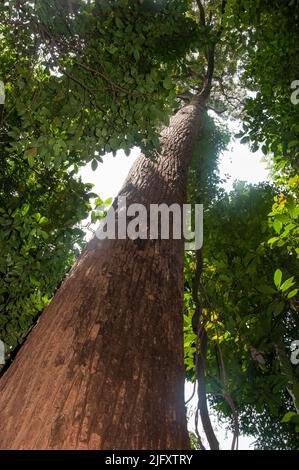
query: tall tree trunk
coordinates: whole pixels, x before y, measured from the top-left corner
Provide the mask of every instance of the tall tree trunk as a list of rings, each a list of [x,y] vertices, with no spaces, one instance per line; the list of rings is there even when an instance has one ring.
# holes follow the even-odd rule
[[[184,404],[183,329],[182,319],[183,269],[183,240],[94,240],[88,246],[56,294],[50,305],[43,313],[10,367],[0,381],[0,449],[187,449],[189,445]],[[127,203],[184,203],[186,196],[186,184],[189,163],[199,129],[203,105],[199,97],[183,108],[171,119],[169,127],[162,132],[162,150],[156,162],[142,156],[135,163],[120,194],[127,196]]]

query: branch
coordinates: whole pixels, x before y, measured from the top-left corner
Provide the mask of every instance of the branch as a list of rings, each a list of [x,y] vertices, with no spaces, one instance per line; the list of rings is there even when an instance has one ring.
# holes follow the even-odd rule
[[[224,16],[226,6],[227,0],[222,0],[221,10],[221,14],[223,18],[223,14]]]
[[[196,0],[197,5],[199,10],[200,16],[200,24],[203,26],[207,25],[206,24],[205,14],[205,10],[201,1],[202,0]]]
[[[238,414],[233,401],[230,395],[225,394],[224,397],[231,409],[233,418],[234,425],[233,440],[232,438],[231,450],[238,450],[239,429],[239,419]]]
[[[220,89],[221,92],[228,104],[232,106],[233,109],[237,109],[238,105],[243,107],[245,105],[244,104],[241,99],[240,99],[236,96],[230,96],[227,92],[225,88],[225,86],[223,82],[223,77],[221,76],[219,77],[215,77],[219,85]]]
[[[219,110],[209,104],[209,105],[206,107],[210,110],[214,112],[218,115],[220,116],[226,112],[227,112],[227,110],[225,107],[223,110]]]
[[[139,93],[135,91],[131,91],[126,88],[125,88],[111,80],[111,78],[102,72],[91,67],[90,66],[83,63],[77,62],[79,61],[74,61],[74,65],[75,64],[85,70],[100,76],[102,78],[114,89],[117,89],[128,94],[129,95],[144,95],[144,93]]]
[[[214,432],[211,422],[208,409],[207,402],[206,384],[205,369],[206,364],[207,342],[207,335],[205,325],[202,325],[199,336],[200,336],[200,354],[197,350],[197,368],[198,390],[198,408],[200,412],[201,419],[204,430],[211,450],[219,450],[219,443]]]
[[[220,367],[222,379],[223,389],[223,394],[218,394],[225,399],[229,406],[232,412],[233,421],[234,425],[233,437],[231,446],[231,450],[237,450],[238,448],[239,427],[239,423],[238,414],[232,398],[228,391],[227,383],[227,379],[224,361],[222,352],[219,341],[219,334],[217,326],[216,332],[217,336],[217,346],[220,362]]]
[[[238,450],[239,430],[239,422],[238,413],[236,409],[233,401],[230,395],[229,395],[225,393],[213,393],[212,395],[216,396],[221,397],[227,402],[232,412],[232,415],[234,424],[233,437],[231,446],[231,450]]]
[[[212,85],[212,81],[214,72],[215,64],[215,44],[213,44],[209,49],[207,52],[206,56],[208,63],[208,68],[206,76],[204,81],[205,83],[203,89],[199,95],[205,99],[209,97],[211,91]]]
[[[219,29],[217,33],[217,39],[219,40],[223,31],[223,19],[225,11],[227,0],[222,0],[221,9],[221,16],[220,25]]]
[[[201,249],[196,251],[196,271],[194,277],[192,281],[192,298],[195,305],[195,311],[192,317],[192,327],[193,331],[196,335],[198,334],[201,320],[201,308],[198,295],[199,284],[203,266],[202,254],[202,250]]]
[[[208,50],[206,54],[206,58],[208,63],[208,67],[207,74],[205,78],[205,83],[202,92],[199,94],[206,100],[209,96],[211,91],[212,85],[213,76],[215,67],[215,53],[216,43],[213,44]],[[216,35],[217,41],[219,41],[223,30],[223,17],[225,12],[226,4],[226,0],[222,0],[221,9],[221,20],[219,29]],[[205,14],[203,6],[200,0],[197,0],[197,4],[200,10],[201,14],[202,19],[202,10],[204,15]],[[205,15],[204,20],[205,22]]]
[[[205,327],[205,322],[201,320],[202,311],[198,296],[198,291],[203,267],[202,250],[196,250],[196,270],[192,284],[192,296],[195,307],[195,311],[192,318],[192,327],[197,336],[196,339],[196,358],[195,362],[196,372],[196,377],[198,381],[198,401],[195,420],[195,424],[197,425],[198,415],[199,410],[203,427],[211,450],[219,450],[219,443],[213,429],[210,418],[207,404],[206,381],[205,373],[206,367],[207,339],[207,335]],[[197,438],[198,436],[198,430],[197,432]]]
[[[195,379],[192,393],[190,397],[186,402],[185,400],[185,406],[191,401],[195,394],[196,388],[196,381]]]
[[[217,347],[220,363],[220,373],[222,381],[223,393],[212,393],[216,396],[220,396],[224,398],[228,404],[232,412],[232,416],[234,424],[233,439],[232,438],[231,450],[238,450],[239,425],[238,413],[233,400],[231,396],[228,391],[226,373],[224,361],[222,351],[218,340],[217,342]],[[214,308],[208,297],[207,293],[203,289],[202,284],[201,287],[204,293],[209,306],[213,310]],[[219,333],[217,328],[216,333],[219,339]],[[218,383],[221,385],[221,382]]]
[[[71,80],[77,84],[85,91],[91,96],[96,100],[96,96],[94,92],[87,87],[86,86],[85,84],[72,75],[64,69],[61,69],[62,73],[66,76]],[[95,102],[93,102],[94,107],[99,111],[104,112],[105,112],[105,109],[100,106]]]
[[[65,45],[59,41],[57,39],[45,26],[41,21],[39,21],[34,17],[32,17],[26,8],[26,1],[25,4],[20,3],[19,6],[20,10],[26,15],[30,15],[29,17],[29,22],[33,24],[39,34],[52,45],[52,50],[48,51],[54,63],[59,67],[61,72],[70,78],[70,79],[78,84],[91,95],[96,98],[95,94],[90,90],[81,82],[73,76],[68,73],[61,67],[59,59],[54,55],[55,48],[65,54],[69,53],[67,43],[65,47]],[[74,64],[89,72],[93,73],[101,77],[109,85],[113,92],[118,90],[127,94],[128,95],[144,95],[149,93],[144,93],[136,92],[135,90],[131,91],[124,87],[116,83],[106,74],[100,71],[95,69],[90,66],[75,60]],[[77,54],[80,54],[80,51],[77,47],[73,46]],[[99,109],[100,109],[98,105],[94,105]]]
[[[199,410],[197,406],[195,417],[195,433],[198,440],[199,445],[201,450],[206,450],[205,446],[204,446],[200,435],[198,429],[198,414]]]

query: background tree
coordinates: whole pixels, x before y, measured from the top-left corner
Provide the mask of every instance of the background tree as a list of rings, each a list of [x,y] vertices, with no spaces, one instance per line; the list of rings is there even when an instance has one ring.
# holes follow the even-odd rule
[[[208,231],[210,240],[205,239],[208,246],[217,232],[217,224],[220,220],[219,239],[212,242],[212,252],[205,246],[207,257],[202,276],[206,275],[210,262],[214,271],[209,276],[214,279],[214,274],[221,282],[221,286],[217,292],[211,285],[209,294],[214,300],[209,309],[223,301],[218,328],[224,328],[219,338],[214,334],[214,341],[223,342],[229,335],[225,328],[235,327],[235,340],[231,340],[230,347],[240,342],[239,333],[244,314],[245,335],[252,334],[247,351],[234,349],[231,363],[229,359],[230,351],[225,349],[224,359],[218,358],[220,383],[210,382],[210,397],[216,393],[219,397],[211,399],[218,410],[222,409],[232,420],[232,427],[236,430],[236,409],[239,413],[238,426],[251,432],[257,437],[256,447],[261,448],[296,448],[299,443],[294,431],[298,431],[298,369],[290,364],[290,342],[296,338],[298,327],[298,307],[295,277],[298,272],[298,108],[291,99],[292,85],[298,76],[298,7],[296,2],[228,2],[226,19],[231,28],[231,38],[241,60],[238,68],[241,81],[246,89],[251,91],[251,97],[244,100],[243,129],[237,137],[242,138],[241,142],[250,142],[253,152],[261,147],[272,168],[272,175],[276,188],[265,188],[246,190],[240,185],[222,206],[219,201],[211,210],[214,218]],[[194,370],[194,341],[189,315],[187,323],[187,369]],[[192,256],[187,265],[190,279],[186,294],[188,311],[192,313],[195,309],[190,284],[195,267],[195,260]],[[227,363],[225,369],[232,374],[231,394],[221,398],[219,394],[224,395],[221,360]],[[248,280],[242,285],[249,272],[253,280],[255,269],[257,278],[254,288],[259,294],[252,304],[252,313],[246,317],[250,305],[251,289]],[[207,375],[215,375],[215,370],[208,360]],[[239,299],[229,300],[234,288],[238,293]],[[238,211],[235,216],[229,215],[232,208],[235,203]],[[245,365],[244,361],[255,362],[254,374],[251,366]],[[232,392],[233,385],[241,384],[238,393]],[[247,370],[244,377],[244,371],[235,375],[235,367]],[[274,202],[271,210],[269,195],[273,192]],[[231,233],[226,242],[222,227],[226,227],[225,234]],[[224,312],[231,309],[230,315],[223,320]],[[257,234],[260,239],[253,251],[251,243],[257,242]],[[234,220],[238,223],[230,233],[230,228]],[[230,293],[226,298],[223,294],[227,287]],[[239,311],[238,318],[234,319],[233,311]],[[224,242],[224,247],[218,258],[219,248]],[[218,259],[215,266],[211,260],[215,258],[215,253]],[[252,201],[259,200],[258,209]],[[199,192],[197,202],[204,197]],[[267,414],[265,425],[260,425]],[[228,402],[232,395],[234,405]],[[208,302],[203,294],[202,303]],[[207,212],[206,221],[211,220]],[[241,300],[244,292],[246,301]],[[237,274],[236,267],[242,268]],[[250,210],[256,207],[255,214]],[[243,393],[246,398],[242,404]],[[285,424],[290,421],[293,425]]]
[[[202,313],[202,319],[208,338],[208,347],[206,357],[206,389],[212,406],[218,413],[220,419],[224,416],[229,417],[233,432],[237,428],[253,434],[259,448],[266,445],[267,429],[274,433],[266,448],[280,441],[280,448],[292,448],[297,439],[291,426],[285,428],[280,422],[285,413],[293,407],[288,391],[290,383],[294,386],[297,379],[295,369],[290,362],[290,344],[296,336],[298,329],[297,319],[291,317],[290,306],[292,301],[293,281],[298,266],[294,259],[292,264],[281,249],[270,249],[268,242],[272,230],[267,221],[267,215],[271,207],[274,191],[274,187],[261,185],[253,188],[240,182],[230,194],[219,195],[205,213],[205,243],[203,253],[203,264],[199,287],[199,297]],[[194,356],[196,340],[192,328],[192,318],[194,311],[193,285],[195,256],[188,255],[186,261],[185,306],[185,361],[189,377],[194,376],[195,368]],[[279,286],[275,286],[272,273],[276,266],[280,266],[286,278]],[[283,366],[280,362],[277,349],[283,345],[286,349]],[[260,425],[267,414],[267,426]]]

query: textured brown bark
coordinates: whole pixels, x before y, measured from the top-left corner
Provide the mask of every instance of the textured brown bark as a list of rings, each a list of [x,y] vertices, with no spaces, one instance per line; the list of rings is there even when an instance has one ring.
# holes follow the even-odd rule
[[[12,364],[0,381],[0,449],[187,449],[189,445],[184,404],[183,333],[182,319],[183,267],[183,240],[94,240],[88,246],[58,291],[49,307],[45,310]],[[163,151],[155,163],[142,155],[134,165],[120,193],[127,196],[127,203],[184,203],[188,167],[200,123],[202,104],[198,98],[177,113],[171,120],[169,127],[162,132]]]

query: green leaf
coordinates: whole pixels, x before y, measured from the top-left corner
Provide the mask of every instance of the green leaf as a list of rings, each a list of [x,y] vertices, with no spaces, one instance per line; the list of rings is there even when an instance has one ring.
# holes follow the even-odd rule
[[[135,48],[133,51],[133,54],[136,61],[139,61],[140,57],[140,55],[139,50]]]
[[[278,289],[280,288],[282,277],[282,271],[279,269],[278,268],[275,272],[274,277],[274,281],[275,285],[277,288]]]
[[[267,285],[259,285],[261,286],[257,286],[257,290],[262,293],[267,294],[272,294],[276,293],[276,290],[271,287]]]
[[[280,290],[283,292],[287,290],[296,283],[292,281],[294,281],[294,276],[288,279],[281,285]]]
[[[121,29],[123,28],[123,23],[118,16],[117,18],[116,16],[115,21],[115,22],[118,28]]]
[[[22,216],[26,216],[27,212],[28,213],[30,207],[31,206],[27,203],[23,205],[21,209]]]
[[[243,137],[244,133],[244,131],[243,133],[242,131],[234,135],[234,137],[239,139]]]
[[[46,232],[42,230],[41,229],[40,233],[44,240],[47,240],[48,239],[48,235],[47,232]]]
[[[250,141],[250,137],[248,136],[244,136],[240,141],[241,144],[245,144],[249,142]]]
[[[101,197],[99,197],[94,201],[95,207],[97,207],[103,204],[103,199],[102,201]]]
[[[112,202],[113,198],[111,197],[107,198],[104,202],[105,206],[109,206]]]
[[[285,305],[283,301],[276,303],[275,301],[274,305],[275,305],[273,313],[275,317],[281,314],[283,310]]]
[[[295,289],[290,292],[289,293],[287,297],[289,299],[290,299],[297,295],[298,291],[298,289]]]
[[[96,222],[97,218],[96,212],[94,211],[92,211],[91,214],[91,222],[94,223]]]
[[[284,415],[284,416],[281,421],[281,423],[285,423],[290,422],[293,417],[297,416],[298,415],[294,412],[290,411],[288,412]]]
[[[98,163],[96,159],[93,159],[91,163],[91,167],[94,172],[97,168],[98,166]]]
[[[34,149],[29,149],[26,153],[27,158],[29,166],[32,167],[34,166],[36,153],[37,153],[36,150],[38,149],[36,149],[32,148]]]
[[[172,88],[173,85],[172,82],[171,78],[169,76],[167,77],[163,80],[163,87],[168,90]]]
[[[268,240],[268,244],[271,245],[272,245],[277,241],[279,240],[279,237],[272,237],[272,238]]]
[[[283,223],[280,221],[276,219],[275,219],[273,223],[274,231],[275,229],[276,233],[280,233],[281,230],[283,226]]]

